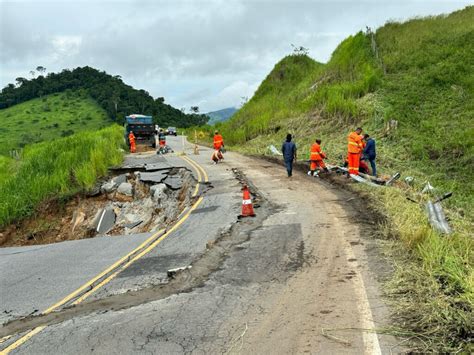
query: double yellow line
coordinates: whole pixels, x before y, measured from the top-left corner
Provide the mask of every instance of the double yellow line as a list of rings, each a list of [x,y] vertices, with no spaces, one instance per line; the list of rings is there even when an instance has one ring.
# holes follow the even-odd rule
[[[64,298],[53,305],[41,313],[43,315],[49,314],[74,299],[73,305],[77,305],[115,278],[118,274],[127,268],[133,263],[147,254],[179,227],[199,205],[202,201],[204,197],[199,197],[189,210],[179,218],[177,222],[167,231],[161,230],[155,233],[136,248],[115,263]],[[6,355],[23,344],[28,340],[47,327],[43,325],[35,328],[24,335],[6,348],[0,351],[0,355]],[[199,185],[203,180],[208,183],[208,177],[206,172],[200,165],[189,158],[183,156],[182,158],[191,165],[195,169],[198,176],[198,181],[192,196],[197,196],[199,189]],[[1,340],[7,341],[10,337],[6,337]],[[99,280],[100,282],[94,286]]]
[[[199,182],[200,180],[201,182],[204,177],[204,182],[206,183],[209,181],[208,176],[205,170],[197,163],[193,160],[189,158],[186,156],[181,156],[181,158],[190,164],[196,170],[198,177],[198,183],[192,196],[196,196],[199,188]]]

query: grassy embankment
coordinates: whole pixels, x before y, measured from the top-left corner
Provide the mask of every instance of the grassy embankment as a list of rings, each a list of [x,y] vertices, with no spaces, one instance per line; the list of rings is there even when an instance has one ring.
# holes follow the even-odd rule
[[[327,64],[320,64],[305,56],[288,56],[278,63],[262,83],[252,99],[227,122],[217,126],[223,134],[228,146],[247,153],[268,154],[268,144],[274,144],[279,148],[287,132],[293,133],[299,148],[299,159],[308,159],[310,145],[316,137],[321,137],[330,162],[341,162],[346,150],[346,138],[349,131],[360,125],[377,140],[379,172],[389,174],[399,171],[404,175],[416,177],[413,187],[379,189],[374,191],[359,185],[354,187],[372,195],[375,205],[387,218],[387,228],[381,228],[381,236],[389,236],[394,242],[398,255],[395,274],[388,291],[394,303],[396,314],[407,335],[417,337],[421,350],[450,351],[471,351],[474,297],[474,254],[472,234],[474,210],[473,206],[474,126],[474,6],[450,15],[411,20],[405,23],[389,23],[375,32],[376,51],[372,46],[371,34],[359,33],[346,39],[338,47]],[[424,201],[427,197],[418,193],[427,180],[438,189],[438,194],[452,190],[455,196],[443,203],[455,233],[449,236],[439,235],[430,228],[422,206],[406,201],[407,194]],[[398,120],[398,129],[386,130],[389,120]]]
[[[65,91],[67,92],[54,94],[22,103],[0,111],[0,155],[8,155],[11,150],[21,148],[26,145],[71,135],[82,131],[95,130],[108,126],[111,122],[105,111],[83,92],[79,91]]]
[[[0,176],[0,227],[33,214],[37,205],[48,198],[65,198],[81,191],[92,187],[98,177],[106,175],[109,166],[116,165],[122,161],[123,133],[122,127],[115,125],[95,132],[83,132],[67,137],[26,146],[19,161],[0,157],[0,162],[2,169]]]
[[[120,126],[102,127],[110,126],[111,122],[104,111],[83,92],[68,92],[50,95],[44,98],[31,100],[0,111],[0,227],[33,214],[38,204],[50,198],[65,198],[85,189],[92,187],[98,177],[105,175],[109,166],[120,163],[122,155],[119,149],[123,144],[123,130]],[[7,156],[11,150],[21,148],[18,161]]]

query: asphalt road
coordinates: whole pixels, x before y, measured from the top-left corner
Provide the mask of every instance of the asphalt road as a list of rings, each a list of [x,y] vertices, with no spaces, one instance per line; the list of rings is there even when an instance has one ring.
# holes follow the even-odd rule
[[[0,295],[1,305],[0,322],[4,323],[9,320],[41,312],[65,297],[79,287],[142,243],[150,235],[146,233],[138,235],[132,235],[124,237],[100,237],[82,240],[68,241],[54,244],[20,247],[0,248]]]
[[[382,303],[379,281],[384,265],[377,251],[377,241],[362,232],[361,226],[353,222],[359,214],[348,202],[353,197],[297,172],[292,180],[286,179],[283,167],[228,152],[224,164],[210,165],[211,149],[201,148],[200,155],[193,155],[192,145],[185,146],[187,158],[170,155],[166,158],[170,164],[187,165],[201,181],[193,210],[184,221],[154,248],[131,264],[78,306],[56,312],[53,316],[28,319],[24,322],[24,332],[4,342],[3,348],[17,341],[11,353],[30,354],[73,354],[96,353],[102,354],[265,353],[359,353],[374,354],[396,352],[396,340],[373,331],[390,323],[386,306]],[[33,309],[41,309],[55,302],[109,264],[132,249],[138,240],[137,236],[115,238],[97,238],[74,242],[66,253],[68,242],[30,250],[38,254],[32,267],[19,267],[28,253],[11,254],[27,248],[10,248],[1,250],[0,264],[11,271],[7,273],[11,288],[2,294],[16,315],[26,315]],[[240,180],[247,179],[258,203],[255,210],[258,217],[239,220],[241,204]],[[170,268],[193,266],[172,279],[166,276]],[[168,141],[178,153],[182,150],[182,137],[169,137]],[[188,161],[189,157],[207,172],[209,184],[204,184],[204,172]],[[98,248],[101,239],[123,244]],[[34,336],[21,338],[28,327],[38,329]],[[43,280],[48,296],[37,288]],[[19,292],[30,296],[14,300]],[[73,252],[84,257],[67,258]],[[47,271],[55,265],[56,273]],[[40,299],[33,305],[26,301]]]

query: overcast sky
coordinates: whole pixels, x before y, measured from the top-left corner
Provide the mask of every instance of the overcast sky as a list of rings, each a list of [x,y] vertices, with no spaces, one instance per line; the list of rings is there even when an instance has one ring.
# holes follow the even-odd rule
[[[129,1],[76,1],[10,1],[0,0],[0,84],[2,88],[19,76],[30,77],[29,71],[41,65],[54,72],[88,65],[115,75],[121,75],[124,81],[139,89],[145,89],[154,97],[163,96],[167,102],[178,108],[198,105],[203,112],[239,105],[242,97],[250,97],[279,59],[292,52],[291,43],[309,48],[310,57],[325,63],[339,42],[367,26],[377,28],[389,20],[405,20],[413,17],[446,13],[465,7],[474,1],[430,1],[426,0],[376,1],[274,1],[182,1],[178,0],[162,1],[143,0]]]

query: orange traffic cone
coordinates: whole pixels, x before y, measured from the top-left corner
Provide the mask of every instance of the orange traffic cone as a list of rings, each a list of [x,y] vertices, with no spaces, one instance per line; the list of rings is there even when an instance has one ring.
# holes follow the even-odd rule
[[[242,212],[241,217],[245,217],[249,216],[254,217],[255,215],[250,194],[248,187],[245,184],[242,189],[243,193]]]

